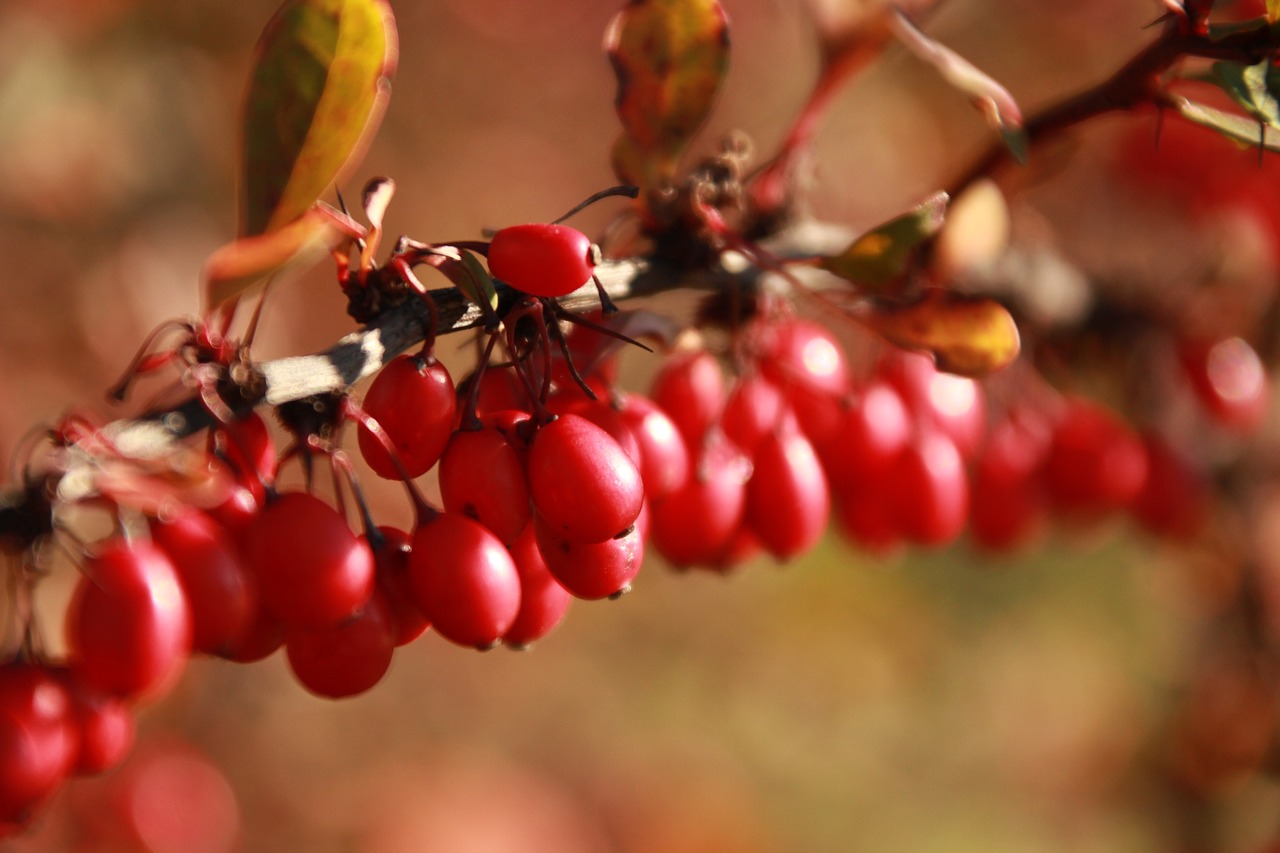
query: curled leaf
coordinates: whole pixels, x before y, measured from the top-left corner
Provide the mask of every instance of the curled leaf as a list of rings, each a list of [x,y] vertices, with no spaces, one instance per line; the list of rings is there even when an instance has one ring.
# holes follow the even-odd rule
[[[494,280],[487,270],[472,252],[452,246],[439,246],[431,248],[432,253],[441,259],[434,264],[458,289],[468,300],[481,307],[488,306],[491,311],[496,311],[498,304],[498,297]]]
[[[376,177],[367,182],[362,192],[362,206],[370,226],[368,237],[361,251],[360,265],[362,269],[369,269],[372,265],[383,231],[383,221],[387,208],[395,193],[395,181],[385,177]]]
[[[354,170],[368,145],[385,109],[397,60],[397,40],[393,15],[385,0],[286,0],[266,27],[258,43],[255,64],[248,84],[242,124],[241,236],[251,236],[275,230],[299,217],[332,185]]]
[[[1211,128],[1230,139],[1246,145],[1256,145],[1274,152],[1280,152],[1280,130],[1264,125],[1253,119],[1226,112],[1182,98],[1175,98],[1174,109],[1183,117],[1197,124]]]
[[[946,214],[948,199],[947,193],[939,192],[907,212],[859,236],[839,254],[820,258],[820,267],[864,289],[883,292],[900,279],[908,270],[917,248],[941,230]]]
[[[939,370],[976,378],[988,375],[1005,367],[1015,359],[1020,349],[1020,336],[1015,322],[1006,308],[995,300],[984,297],[974,297],[943,289],[932,289],[917,301],[907,305],[872,304],[860,318],[883,337],[900,347],[932,352]]]
[[[895,10],[890,19],[893,31],[903,45],[920,59],[930,64],[954,87],[969,96],[993,129],[997,130],[1017,162],[1025,164],[1027,157],[1027,139],[1023,130],[1021,110],[1010,92],[1002,85],[951,49],[928,37],[900,12]]]
[[[708,116],[728,67],[728,19],[718,0],[632,0],[612,21],[605,35],[605,48],[618,80],[615,106],[631,148],[620,158],[615,147],[615,161],[621,160],[626,171],[618,174],[622,181],[648,187],[673,175],[678,157]]]
[[[313,265],[344,243],[365,236],[364,228],[345,214],[318,201],[300,217],[278,229],[262,234],[237,239],[219,248],[207,259],[203,272],[206,310],[210,311],[236,298],[267,278],[288,270],[302,269]]]

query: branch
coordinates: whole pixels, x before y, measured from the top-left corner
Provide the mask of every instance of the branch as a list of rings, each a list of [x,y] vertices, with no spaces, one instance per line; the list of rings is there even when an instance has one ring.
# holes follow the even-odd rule
[[[1096,86],[1071,96],[1026,118],[1023,128],[1030,147],[1073,126],[1108,112],[1131,110],[1146,104],[1164,105],[1167,97],[1163,89],[1162,78],[1169,69],[1183,58],[1191,57],[1256,64],[1274,53],[1280,46],[1280,34],[1261,23],[1219,36],[1180,31],[1176,22],[1170,22],[1160,37],[1141,51],[1107,79]],[[950,184],[947,190],[954,198],[974,181],[995,171],[1010,162],[1010,151],[1001,141],[992,144]]]

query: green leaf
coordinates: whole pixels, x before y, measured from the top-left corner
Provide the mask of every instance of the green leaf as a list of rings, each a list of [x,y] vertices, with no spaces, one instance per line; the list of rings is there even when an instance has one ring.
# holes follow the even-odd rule
[[[1276,74],[1269,59],[1255,65],[1246,65],[1230,62],[1218,62],[1212,66],[1213,73],[1220,87],[1248,113],[1259,121],[1272,127],[1280,127],[1280,102],[1277,98],[1277,91],[1280,87],[1280,75]]]
[[[1181,98],[1175,101],[1174,107],[1181,116],[1193,122],[1213,129],[1225,136],[1244,145],[1259,146],[1274,152],[1280,152],[1280,131],[1266,126],[1253,119],[1226,112]]]
[[[495,312],[499,304],[494,279],[471,251],[461,251],[462,268],[465,274],[456,284],[466,297],[479,306],[487,305]]]
[[[207,259],[203,273],[206,309],[210,311],[238,297],[264,280],[290,270],[296,270],[312,266],[342,244],[365,236],[364,228],[342,212],[318,202],[293,221],[266,233],[239,238],[219,248]]]
[[[820,258],[820,267],[856,285],[874,291],[883,291],[896,282],[906,273],[914,256],[914,250],[924,242],[939,233],[944,221],[949,197],[940,191],[909,211],[872,230],[861,235],[839,254]]]
[[[357,166],[376,129],[386,105],[397,58],[397,39],[393,16],[385,0],[287,0],[266,27],[258,44],[243,111],[240,236],[251,236],[277,229],[301,216],[334,183],[342,180]]]
[[[1010,364],[1019,355],[1020,335],[1015,321],[1004,306],[991,298],[970,296],[945,289],[932,289],[916,302],[906,305],[872,304],[860,318],[886,339],[901,347],[932,352],[939,369],[955,374],[977,378],[988,375]]]
[[[649,188],[672,177],[678,158],[708,116],[728,68],[729,45],[727,16],[718,0],[631,0],[609,25],[604,44],[618,81],[615,105],[629,147],[625,159],[627,171],[620,178]]]

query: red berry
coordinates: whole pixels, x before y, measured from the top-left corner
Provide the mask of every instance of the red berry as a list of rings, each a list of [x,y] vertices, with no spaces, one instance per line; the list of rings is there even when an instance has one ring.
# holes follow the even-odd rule
[[[113,539],[85,562],[83,573],[69,607],[66,624],[70,666],[74,679],[94,690],[123,697],[136,697],[158,689],[176,677],[191,649],[191,613],[176,572],[169,558],[151,542]]]
[[[530,501],[523,460],[500,431],[493,428],[456,431],[442,454],[438,473],[442,501],[447,511],[460,513],[481,522],[506,543],[513,542],[528,523],[530,516]]]
[[[927,428],[921,431],[898,456],[890,473],[891,493],[898,527],[911,541],[930,546],[940,546],[950,542],[960,535],[967,521],[969,490],[963,459],[954,443],[945,433]]]
[[[689,452],[673,421],[656,404],[641,395],[629,394],[624,397],[623,407],[619,414],[635,438],[640,455],[639,467],[647,496],[650,500],[658,499],[677,489],[687,480],[689,472]]]
[[[572,596],[551,574],[537,545],[533,524],[529,524],[509,548],[520,578],[520,608],[515,620],[501,638],[511,648],[523,648],[546,635],[561,621],[569,606]]]
[[[214,654],[219,653],[246,632],[257,608],[257,593],[250,575],[239,554],[218,525],[207,515],[195,510],[187,510],[165,519],[152,519],[150,525],[153,541],[171,559],[191,609],[194,650]]]
[[[1200,403],[1215,421],[1226,428],[1246,433],[1256,430],[1266,416],[1269,399],[1269,387],[1266,369],[1255,350],[1239,337],[1212,342],[1188,342],[1181,345],[1179,353],[1182,367]]]
[[[903,532],[898,522],[896,508],[890,499],[894,468],[888,467],[857,481],[832,482],[835,520],[840,533],[855,544],[877,554],[887,554],[903,541]]]
[[[728,547],[742,520],[745,507],[745,485],[751,471],[750,462],[731,442],[721,439],[708,444],[686,484],[654,505],[651,510],[652,542],[661,554],[675,567],[715,566]]]
[[[285,646],[288,662],[295,677],[311,693],[328,698],[345,698],[365,692],[379,682],[389,667],[395,646],[395,628],[389,605],[380,590],[376,589],[362,609],[341,623],[323,627],[295,627],[287,632]]]
[[[495,645],[514,623],[520,608],[520,577],[510,554],[499,540],[484,526],[462,515],[445,512],[420,526],[415,530],[410,561],[410,583],[420,608],[441,636],[460,645],[486,649]]]
[[[669,416],[676,425],[690,450],[694,453],[699,448],[709,428],[720,419],[725,401],[724,379],[718,361],[707,351],[679,352],[669,357],[654,379],[650,396],[654,403]]]
[[[440,362],[406,354],[394,359],[383,367],[369,387],[363,402],[364,411],[376,420],[386,433],[408,475],[413,478],[422,475],[436,463],[454,428],[456,405],[455,389],[449,373]],[[400,480],[401,476],[391,456],[370,430],[361,426],[358,432],[358,443],[362,455],[373,471],[384,478]]]
[[[275,480],[277,464],[277,454],[273,438],[264,419],[254,411],[242,418],[222,425],[211,433],[211,438],[237,472],[239,482],[248,488],[258,497],[262,497],[262,487],[271,485]]]
[[[860,395],[846,401],[840,415],[838,428],[830,439],[817,448],[834,491],[857,487],[860,481],[884,472],[910,440],[913,424],[899,393],[887,383],[877,380],[867,385]]]
[[[844,397],[850,390],[852,385],[847,361],[839,342],[824,325],[800,318],[771,323],[760,330],[757,342],[757,356],[761,372],[773,381],[789,398],[794,391],[836,398]]]
[[[429,622],[418,606],[413,594],[409,576],[409,556],[411,552],[411,536],[400,529],[383,526],[377,529],[382,538],[380,545],[372,549],[375,562],[376,585],[383,595],[390,611],[395,629],[394,640],[396,646],[404,646],[428,630]]]
[[[284,628],[280,620],[259,600],[249,619],[246,630],[234,641],[225,645],[218,653],[221,658],[240,663],[250,663],[264,659],[272,654],[284,644]]]
[[[980,386],[972,379],[938,371],[931,357],[918,352],[895,351],[881,363],[880,372],[899,392],[908,410],[917,423],[935,426],[950,438],[965,459],[972,458],[981,443],[985,430],[985,401]]]
[[[644,499],[643,483],[635,463],[608,433],[584,418],[569,413],[541,427],[532,440],[527,463],[528,480],[533,504],[539,515],[558,536],[580,542],[598,542],[609,539],[630,527],[635,521]]]
[[[830,507],[830,498],[826,479],[813,447],[796,426],[792,425],[764,439],[754,454],[752,475],[746,486],[746,523],[762,545],[778,560],[786,560],[808,551],[817,543],[826,528]]]
[[[534,524],[538,548],[551,574],[560,585],[576,598],[594,600],[618,595],[628,590],[630,583],[643,566],[644,543],[638,527],[633,527],[623,535],[602,541],[589,543],[564,539],[543,523],[540,518]]]
[[[725,435],[749,456],[754,456],[757,449],[767,438],[775,434],[785,415],[790,415],[791,410],[778,387],[769,379],[758,373],[739,377],[725,404],[720,423]]]
[[[974,467],[971,483],[970,530],[977,545],[992,551],[1008,551],[1029,539],[1043,523],[1047,510],[1039,475],[1049,444],[1049,427],[1036,415],[1014,411],[994,426]]]
[[[1092,515],[1125,508],[1139,495],[1147,476],[1147,458],[1141,440],[1131,428],[1106,408],[1089,400],[1077,397],[1067,399],[1053,433],[1043,472],[1046,493],[1056,508],[1072,513]]]
[[[23,662],[11,662],[0,668],[0,819],[23,821],[28,811],[53,793],[73,770],[78,748],[78,736],[71,697],[64,681],[48,669]]]
[[[1133,515],[1145,529],[1154,534],[1176,540],[1190,539],[1200,531],[1208,515],[1209,487],[1202,472],[1158,434],[1148,433],[1143,436],[1148,462],[1148,475],[1143,487],[1131,507]]]
[[[534,223],[503,228],[494,235],[489,246],[487,256],[490,273],[496,278],[525,293],[543,297],[560,297],[572,292],[590,281],[594,269],[591,242],[585,234],[568,226],[553,224]]]
[[[113,769],[123,762],[133,745],[135,738],[135,726],[133,713],[124,703],[114,698],[93,692],[68,677],[67,681],[72,701],[72,714],[78,734],[78,746],[73,772],[77,775],[95,775]]]
[[[374,586],[374,560],[367,542],[354,534],[341,514],[319,498],[305,492],[285,492],[268,504],[245,532],[243,545],[246,560],[257,580],[263,602],[274,615],[289,626],[304,625],[322,627],[335,624],[354,614],[368,599]]]

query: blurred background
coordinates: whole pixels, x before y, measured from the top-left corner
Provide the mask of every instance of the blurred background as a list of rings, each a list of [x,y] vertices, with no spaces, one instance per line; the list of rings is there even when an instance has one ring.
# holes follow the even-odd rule
[[[1280,822],[1280,785],[1256,771],[1270,738],[1238,721],[1275,718],[1271,689],[1205,654],[1204,629],[1233,577],[1210,556],[1145,538],[1120,521],[1097,529],[1057,531],[1029,553],[995,558],[964,547],[872,558],[832,536],[817,552],[786,567],[759,560],[731,576],[671,573],[655,556],[622,600],[575,604],[562,627],[526,653],[466,651],[429,636],[399,651],[387,679],[367,695],[337,703],[312,698],[290,678],[282,654],[250,666],[195,659],[175,692],[142,712],[138,761],[155,749],[199,750],[230,785],[186,800],[213,804],[187,818],[235,830],[188,840],[185,850],[533,853],[771,853],[775,851],[1065,851],[1262,850]],[[205,257],[235,233],[236,116],[254,42],[275,0],[3,0],[0,4],[0,254],[6,265],[0,333],[0,460],[5,461],[28,429],[76,407],[111,414],[103,394],[157,323],[199,310],[198,274]],[[478,237],[481,228],[548,219],[613,181],[606,154],[616,132],[612,77],[599,45],[619,0],[445,0],[395,3],[402,55],[388,114],[351,190],[378,173],[398,182],[387,230],[430,241]],[[989,140],[981,117],[929,69],[895,47],[841,95],[819,138],[810,202],[816,216],[859,230],[886,219],[952,179]],[[925,28],[1010,87],[1026,112],[1103,77],[1146,41],[1160,4],[1143,0],[950,0]],[[1083,130],[1017,191],[1036,206],[1019,227],[1051,229],[1071,259],[1151,283],[1187,259],[1166,250],[1173,240],[1191,253],[1223,245],[1176,207],[1117,194],[1112,164],[1120,141],[1154,139],[1152,116],[1104,119]],[[813,21],[802,0],[727,0],[733,41],[731,75],[701,149],[739,128],[769,153],[802,102],[819,66]],[[274,291],[254,348],[259,359],[320,350],[352,328],[327,268]],[[72,850],[111,800],[112,778],[73,782],[16,850]],[[1168,749],[1195,672],[1215,675],[1190,725],[1230,755]],[[397,487],[369,482],[379,519],[403,524],[410,513]],[[73,576],[66,572],[41,589],[50,638]],[[640,388],[657,363],[636,356],[627,368]],[[575,222],[589,232],[610,215],[605,203]],[[1258,238],[1263,273],[1275,278],[1267,241]]]

